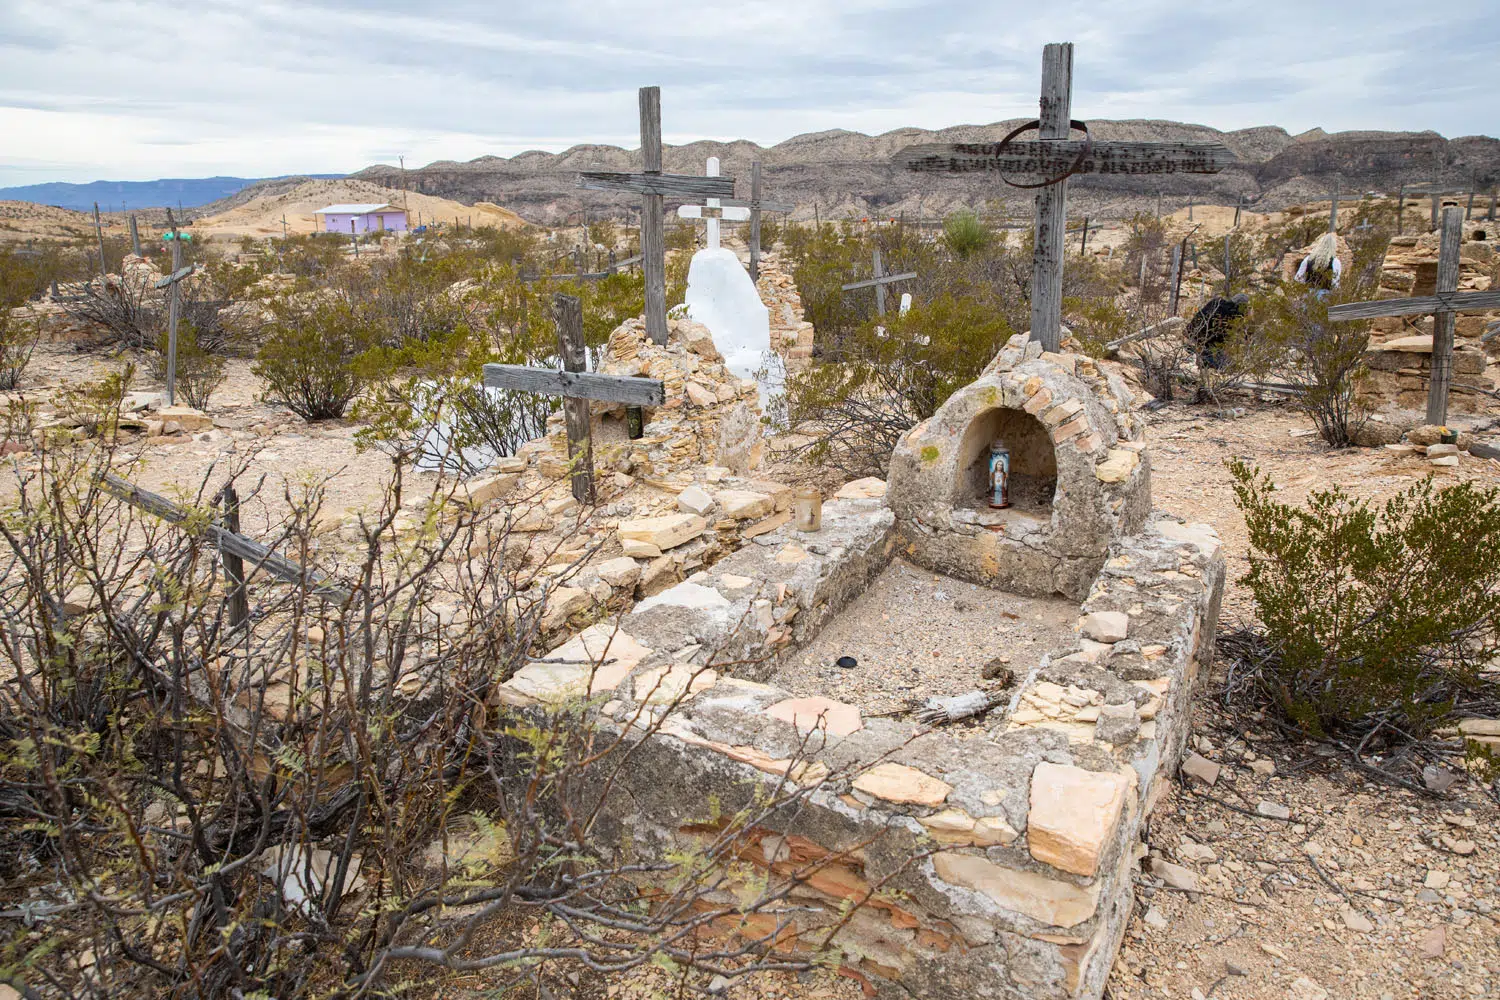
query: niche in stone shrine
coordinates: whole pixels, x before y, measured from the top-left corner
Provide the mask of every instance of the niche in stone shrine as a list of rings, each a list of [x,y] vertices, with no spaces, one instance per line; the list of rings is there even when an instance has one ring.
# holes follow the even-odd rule
[[[1023,410],[998,408],[981,412],[972,420],[960,441],[951,501],[954,508],[988,512],[981,521],[1019,515],[1045,520],[1051,517],[1058,477],[1056,453],[1050,436],[1042,423]],[[991,493],[990,466],[991,444],[999,441],[1010,451],[1010,508],[1004,511],[991,509],[989,502]]]

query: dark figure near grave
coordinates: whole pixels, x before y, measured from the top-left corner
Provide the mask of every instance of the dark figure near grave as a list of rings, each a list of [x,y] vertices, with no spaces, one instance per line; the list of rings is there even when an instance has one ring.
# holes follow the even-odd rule
[[[1242,293],[1230,298],[1216,296],[1207,301],[1190,320],[1186,333],[1186,341],[1193,348],[1200,368],[1223,369],[1228,362],[1225,343],[1232,331],[1235,322],[1248,314],[1248,295]]]

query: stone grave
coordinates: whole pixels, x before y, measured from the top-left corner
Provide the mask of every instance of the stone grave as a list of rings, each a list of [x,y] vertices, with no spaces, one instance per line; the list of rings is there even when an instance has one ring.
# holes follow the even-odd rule
[[[758,535],[735,552],[638,603],[617,621],[592,625],[499,686],[499,699],[516,707],[589,696],[607,727],[637,741],[601,816],[601,843],[628,843],[638,857],[660,857],[691,844],[717,810],[732,814],[766,783],[790,782],[808,793],[793,823],[751,830],[743,858],[773,878],[797,878],[783,926],[768,928],[779,950],[811,948],[852,903],[863,903],[837,934],[846,967],[882,996],[1099,998],[1129,917],[1144,821],[1184,751],[1194,679],[1210,658],[1226,568],[1214,530],[1150,511],[1149,451],[1117,381],[1077,354],[1045,354],[1025,335],[1014,338],[984,373],[898,446],[889,482],[857,480],[824,505],[821,530],[801,534],[790,523]],[[871,667],[914,674],[913,696],[951,694],[923,681],[920,663],[895,664],[898,643],[933,638],[935,627],[880,620],[879,590],[900,585],[894,601],[935,600],[937,587],[969,604],[970,660],[949,665],[952,686],[990,690],[989,713],[933,730],[844,684],[837,701],[819,688],[840,637],[857,634]],[[995,435],[1006,439],[1032,494],[997,518],[979,506],[971,466]],[[1011,655],[1011,678],[982,678],[977,659],[1018,653],[1015,626],[1006,609],[1038,618],[1025,655]],[[765,916],[723,933],[766,937]]]

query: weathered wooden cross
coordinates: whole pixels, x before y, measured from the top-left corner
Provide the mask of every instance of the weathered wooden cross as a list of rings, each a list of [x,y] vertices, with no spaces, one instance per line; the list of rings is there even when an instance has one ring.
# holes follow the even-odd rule
[[[1014,131],[998,144],[928,144],[909,147],[896,155],[894,162],[914,171],[944,173],[996,172],[1005,175],[1022,173],[1043,175],[1042,182],[1022,185],[1006,180],[1011,185],[1036,188],[1031,333],[1049,350],[1059,350],[1061,338],[1061,300],[1066,212],[1066,179],[1074,174],[1133,175],[1184,173],[1217,173],[1236,158],[1223,144],[1208,142],[1093,142],[1084,123],[1071,120],[1072,43],[1052,43],[1044,46],[1039,120]],[[1013,138],[1031,127],[1039,131],[1038,141],[1015,142]],[[1071,128],[1085,132],[1083,141],[1067,139]]]
[[[559,293],[554,300],[562,368],[556,371],[510,364],[485,364],[482,383],[488,388],[501,388],[563,397],[573,494],[580,503],[592,504],[596,501],[591,444],[589,399],[618,402],[634,406],[662,406],[665,402],[664,383],[660,380],[590,373],[586,371],[586,349],[583,335],[581,301],[578,297]]]
[[[706,198],[705,205],[681,205],[677,211],[680,218],[705,220],[707,225],[706,247],[716,250],[721,248],[720,220],[735,221],[746,221],[752,219],[749,208],[724,206],[719,198]],[[716,157],[708,157],[706,165],[705,177],[718,177],[720,173],[720,160]]]
[[[1329,320],[1344,321],[1426,314],[1434,315],[1432,360],[1426,419],[1428,424],[1441,425],[1446,423],[1448,398],[1452,375],[1452,361],[1456,313],[1500,308],[1500,291],[1458,293],[1463,210],[1457,207],[1448,207],[1443,210],[1436,288],[1435,295],[1334,305],[1328,309]]]
[[[639,90],[639,103],[643,169],[642,173],[583,172],[578,183],[585,189],[634,193],[642,195],[641,230],[642,267],[645,279],[645,314],[647,333],[656,344],[665,344],[667,340],[665,293],[665,265],[664,198],[733,198],[734,178],[668,174],[662,172],[660,87],[644,87]]]
[[[849,291],[871,287],[875,287],[877,315],[884,316],[886,312],[886,295],[885,286],[892,283],[917,278],[917,272],[906,272],[889,275],[885,273],[881,251],[877,248],[873,253],[872,278],[842,285],[840,290]]]
[[[182,266],[181,259],[182,236],[169,208],[167,214],[168,223],[171,228],[172,256],[173,272],[155,283],[157,289],[170,288],[166,380],[166,399],[168,407],[175,405],[175,389],[178,321],[179,322],[181,282],[195,272],[196,264]]]

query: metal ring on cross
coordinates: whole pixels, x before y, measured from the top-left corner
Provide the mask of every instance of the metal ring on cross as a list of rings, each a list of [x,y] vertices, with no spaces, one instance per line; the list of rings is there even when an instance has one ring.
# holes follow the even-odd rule
[[[1003,183],[1018,189],[1036,189],[1061,183],[1078,172],[1092,152],[1092,135],[1086,122],[1078,120],[1070,120],[1069,124],[1070,130],[1078,130],[1084,132],[1084,143],[1073,163],[1062,175],[1035,183],[1024,183],[1011,181],[1001,172],[1000,177]],[[1040,130],[1040,119],[1019,126],[1001,140],[994,153],[997,159],[1017,136],[1029,130]]]

